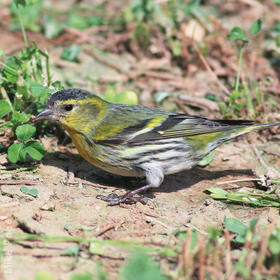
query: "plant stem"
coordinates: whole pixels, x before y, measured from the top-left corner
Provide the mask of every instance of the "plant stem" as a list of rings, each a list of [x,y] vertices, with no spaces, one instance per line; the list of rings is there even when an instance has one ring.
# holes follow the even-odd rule
[[[280,184],[280,179],[275,179],[270,181],[272,182],[270,183],[275,184]]]
[[[243,47],[241,47],[239,56],[238,69],[236,84],[235,89],[237,92],[239,89],[240,80],[241,68],[242,64],[243,52]]]
[[[10,174],[22,172],[28,171],[37,172],[38,168],[37,170],[37,167],[21,167],[23,168],[19,168],[10,170],[1,171],[0,174],[1,175],[6,174]]]
[[[2,100],[6,100],[9,104],[12,111],[14,111],[14,109],[11,102],[9,97],[4,87],[1,87],[0,92],[0,96],[4,99]]]
[[[46,60],[46,64],[47,78],[47,86],[49,87],[51,84],[51,80],[50,69],[49,60],[49,56],[44,52],[40,50],[39,49],[39,53],[44,56]]]
[[[139,243],[135,242],[124,241],[112,240],[103,240],[95,238],[85,238],[81,237],[63,236],[44,235],[36,234],[18,234],[16,233],[3,238],[5,238],[12,243],[16,243],[24,241],[32,241],[55,242],[79,242],[77,243],[84,242],[89,243],[93,242],[97,244],[105,245],[118,246],[133,250],[137,249],[149,252],[172,257],[177,257],[177,252],[170,248],[166,247],[153,247]]]
[[[17,74],[18,74],[17,70],[14,69],[10,67],[4,63],[0,61],[0,65],[4,66],[4,67]],[[2,76],[1,79],[4,79]]]
[[[28,46],[28,41],[25,30],[23,23],[22,16],[20,11],[17,7],[16,11],[17,9],[17,12],[21,28],[21,29],[23,36],[24,42],[26,49]]]
[[[255,113],[253,101],[251,93],[249,88],[246,82],[242,83],[244,84],[244,88],[246,93],[247,104],[247,108],[249,117],[255,117]]]

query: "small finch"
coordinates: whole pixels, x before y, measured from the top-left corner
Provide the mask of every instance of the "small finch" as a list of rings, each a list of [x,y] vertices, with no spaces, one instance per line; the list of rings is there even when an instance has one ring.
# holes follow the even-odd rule
[[[125,202],[141,201],[140,197],[134,197],[134,195],[146,190],[159,187],[163,181],[165,175],[171,174],[190,169],[199,163],[201,159],[223,143],[240,135],[253,131],[274,126],[280,126],[280,123],[257,124],[252,121],[244,120],[212,120],[201,117],[164,111],[160,109],[136,105],[126,105],[110,103],[87,91],[76,88],[57,91],[49,99],[44,110],[34,120],[47,120],[59,122],[68,133],[80,154],[92,164],[109,172],[124,176],[146,177],[147,184],[137,189],[128,192],[121,196],[114,194],[103,196],[99,195],[98,198],[107,201],[110,206]]]

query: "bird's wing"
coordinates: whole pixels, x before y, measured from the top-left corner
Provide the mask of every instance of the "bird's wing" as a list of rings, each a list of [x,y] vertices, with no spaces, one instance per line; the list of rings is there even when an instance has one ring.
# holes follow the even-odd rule
[[[104,139],[100,139],[98,142],[105,144],[139,143],[149,141],[154,141],[164,139],[192,136],[231,130],[254,124],[250,121],[218,120],[210,120],[205,118],[180,114],[170,114],[168,115],[162,115],[154,118],[141,120],[135,125],[128,126],[113,136]]]
[[[159,126],[155,128],[149,132],[139,135],[129,140],[130,143],[137,142],[158,140],[163,139],[185,137],[200,135],[224,131],[227,131],[240,128],[244,128],[244,126],[252,125],[254,123],[250,121],[238,121],[210,120],[205,118],[194,116],[175,114],[177,115],[169,115],[167,119]]]

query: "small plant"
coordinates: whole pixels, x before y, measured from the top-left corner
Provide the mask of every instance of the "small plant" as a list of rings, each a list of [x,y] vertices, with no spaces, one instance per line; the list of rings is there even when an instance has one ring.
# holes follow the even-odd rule
[[[92,26],[99,26],[103,24],[103,17],[98,16],[94,15],[87,17],[73,13],[71,13],[65,23],[67,26],[81,30],[88,28]]]
[[[242,64],[244,49],[249,41],[249,37],[244,30],[239,27],[234,27],[228,35],[228,40],[236,42],[236,46],[239,52],[238,70],[235,84],[235,88],[227,99],[225,103],[219,103],[220,110],[224,116],[230,115],[236,117],[240,115],[241,110],[243,110],[245,104],[244,97],[246,98],[247,110],[248,115],[252,118],[256,115],[253,101],[252,97],[251,92],[245,80],[241,86],[240,81],[240,77],[242,68]],[[261,31],[262,21],[259,19],[251,25],[250,32],[251,37],[257,34]]]
[[[256,242],[258,238],[258,235],[254,234],[254,230],[259,219],[257,218],[251,220],[249,224],[249,226],[244,225],[242,222],[235,218],[226,218],[225,216],[224,222],[225,228],[229,231],[236,234],[235,238],[232,240],[235,242],[244,244],[247,240],[251,242]]]
[[[159,264],[153,260],[150,256],[143,252],[137,252],[132,255],[128,261],[120,270],[120,275],[122,279],[126,279],[127,280],[131,279],[140,280],[147,280],[151,279],[158,280],[166,280],[168,279],[161,274],[161,273]]]
[[[8,56],[3,53],[0,49],[0,55],[2,59],[0,63],[2,67],[0,74],[0,95],[2,99],[0,102],[0,118],[3,119],[0,124],[0,132],[7,135],[14,143],[8,147],[8,158],[11,162],[15,163],[19,161],[26,162],[27,155],[36,160],[41,160],[45,152],[44,147],[37,141],[32,139],[36,133],[36,127],[26,123],[31,121],[32,115],[36,115],[44,108],[46,101],[51,93],[62,88],[61,82],[52,82],[49,66],[49,59],[48,55],[37,47],[35,42],[31,47],[26,37],[22,20],[19,21],[21,25],[26,47],[19,52],[18,55]],[[14,1],[12,5],[28,8],[28,6],[25,1]],[[18,15],[20,19],[20,11]]]
[[[15,163],[19,161],[25,162],[27,154],[32,158],[36,160],[41,160],[45,153],[45,150],[41,143],[37,141],[31,140],[30,140],[34,135],[36,131],[35,127],[28,124],[24,124],[17,127],[15,133],[17,137],[18,142],[13,143],[8,149],[8,159],[13,163]]]
[[[25,122],[30,122],[32,115],[37,115],[44,106],[50,93],[62,88],[60,82],[52,82],[50,75],[48,56],[45,52],[39,50],[35,44],[20,51],[17,56],[7,56],[2,53],[2,58],[6,61],[0,63],[4,67],[0,73],[0,85],[1,89],[0,94],[3,99],[0,103],[1,118],[4,118],[0,125],[0,130],[4,133],[8,133],[11,140],[16,137],[16,141],[8,148],[8,157],[11,162],[25,161],[27,153],[32,159],[40,160],[43,156],[45,151],[42,145],[37,141],[31,140],[35,135],[37,128]]]
[[[25,186],[23,186],[20,188],[21,192],[22,192],[26,194],[36,198],[38,195],[38,189],[34,188],[31,188],[31,189]]]
[[[78,45],[71,45],[70,47],[64,48],[64,49],[61,55],[61,59],[72,62],[77,62],[78,60],[78,56],[82,50],[82,46]]]
[[[58,254],[72,258],[79,258],[80,252],[87,253],[91,256],[95,254],[102,256],[103,254],[107,255],[108,246],[112,246],[115,250],[133,252],[121,266],[118,273],[118,279],[139,279],[143,280],[154,279],[195,279],[199,270],[201,279],[217,279],[217,271],[222,275],[228,275],[233,272],[238,275],[238,279],[267,279],[268,270],[272,279],[276,279],[279,274],[280,242],[280,228],[275,223],[270,225],[262,232],[256,233],[256,226],[258,222],[258,218],[254,218],[246,225],[237,219],[232,217],[228,218],[224,217],[224,228],[227,230],[222,230],[216,227],[210,227],[207,234],[202,238],[201,234],[197,231],[191,228],[185,229],[178,229],[172,233],[173,237],[166,245],[154,243],[153,245],[142,244],[138,242],[114,240],[105,240],[97,238],[87,238],[72,236],[55,236],[40,234],[35,234],[17,233],[4,235],[0,240],[0,257],[7,243],[16,244],[24,242],[31,245],[36,241],[36,244],[45,243],[60,243],[69,244],[69,242],[75,243],[65,249],[57,248]],[[97,262],[94,272],[74,273],[68,279],[93,279],[104,280],[108,279],[107,274],[104,270],[101,263]],[[42,271],[36,273],[34,280],[54,279],[50,273]],[[100,245],[99,250],[94,252],[90,247],[82,245],[87,243]],[[152,256],[159,258],[163,261],[164,266],[161,267],[159,262],[155,260]],[[233,240],[227,232],[234,234]],[[105,253],[100,250],[105,245]]]
[[[268,246],[271,253],[272,262],[278,262],[279,264],[280,256],[280,226],[273,231],[272,232],[269,238],[269,241]]]
[[[233,203],[237,204],[250,205],[256,207],[265,207],[269,206],[274,207],[280,207],[280,198],[278,194],[273,193],[257,192],[259,193],[253,192],[249,192],[241,190],[237,192],[229,192],[221,188],[217,187],[212,187],[207,189],[207,190],[210,194],[210,195],[213,199],[222,200],[228,203]],[[280,180],[279,179],[277,180],[270,180],[275,184],[279,184]]]
[[[41,31],[41,26],[36,22],[39,20],[43,3],[44,0],[12,0],[10,5],[10,9],[11,13],[13,16],[13,24],[11,25],[11,29],[21,29],[24,39],[25,44],[26,48],[28,44],[27,38],[25,32],[25,28],[33,32],[37,32]]]
[[[204,22],[208,15],[201,7],[200,1],[196,0],[187,1],[179,0],[162,1],[142,0],[134,0],[124,11],[125,24],[137,23],[133,31],[132,44],[136,43],[139,47],[139,50],[144,52],[149,51],[149,47],[152,43],[151,39],[157,32],[164,34],[166,41],[161,42],[166,45],[166,46],[172,53],[173,57],[180,57],[181,53],[182,41],[179,35],[180,33],[181,25],[187,21],[187,19],[192,18],[200,22]]]

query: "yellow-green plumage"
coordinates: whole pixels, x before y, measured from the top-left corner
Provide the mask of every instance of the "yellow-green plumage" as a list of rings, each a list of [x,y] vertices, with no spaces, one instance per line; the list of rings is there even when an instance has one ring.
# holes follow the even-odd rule
[[[239,135],[255,130],[280,124],[255,124],[250,121],[211,120],[200,117],[173,113],[154,108],[109,103],[86,91],[79,89],[70,89],[57,92],[51,96],[46,105],[46,109],[37,116],[38,120],[43,119],[59,121],[69,134],[81,155],[92,164],[112,173],[127,176],[146,176],[148,185],[130,192],[121,197],[101,198],[113,205],[133,198],[134,194],[152,187],[158,187],[162,182],[165,175],[192,168],[205,156],[219,145]]]

